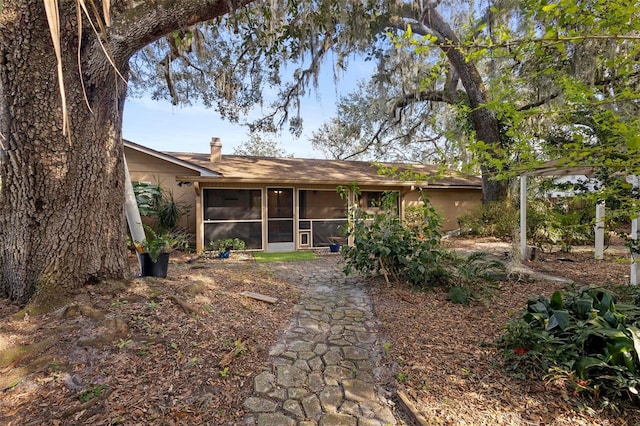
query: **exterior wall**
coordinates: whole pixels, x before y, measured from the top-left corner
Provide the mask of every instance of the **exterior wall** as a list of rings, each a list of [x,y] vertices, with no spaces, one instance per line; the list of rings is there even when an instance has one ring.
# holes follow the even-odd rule
[[[338,216],[341,212],[346,216],[346,207],[342,209],[332,203],[322,203],[322,191],[326,191],[328,200],[330,191],[335,195],[336,189],[335,185],[282,185],[272,184],[268,185],[222,182],[195,183],[179,186],[174,177],[181,175],[200,175],[196,171],[126,147],[125,154],[132,181],[141,181],[160,184],[162,188],[172,193],[176,201],[191,206],[191,210],[180,225],[196,235],[196,247],[198,252],[202,252],[204,239],[204,224],[202,191],[208,188],[229,189],[260,189],[262,193],[262,217],[263,249],[267,250],[267,188],[294,188],[294,243],[296,248],[305,248],[300,241],[301,236],[299,226],[300,217],[299,204],[299,190],[319,190],[319,195],[314,201],[321,204],[307,205],[307,216],[312,217]],[[482,191],[470,189],[429,189],[428,193],[432,204],[443,217],[443,230],[447,231],[458,227],[457,218],[482,202]],[[361,191],[399,191],[401,195],[401,210],[403,214],[407,207],[419,204],[418,193],[405,187],[394,187],[360,186]],[[354,201],[353,194],[350,194],[350,202]]]
[[[335,186],[320,185],[307,185],[297,186],[288,184],[284,185],[271,184],[267,185],[222,182],[218,183],[214,182],[208,182],[205,184],[201,184],[198,199],[202,204],[203,200],[203,191],[210,189],[241,189],[245,190],[254,189],[260,189],[262,192],[262,215],[263,221],[262,232],[263,236],[262,249],[268,251],[268,223],[267,214],[268,210],[267,188],[293,188],[294,216],[294,227],[293,232],[295,249],[312,248],[301,243],[301,232],[305,231],[299,229],[299,221],[305,219],[300,219],[299,202],[299,191],[302,190],[318,191],[312,205],[307,206],[307,216],[314,218],[329,216],[335,217],[342,213],[346,219],[347,208],[337,206],[327,202],[322,202],[323,198],[329,199],[329,194],[336,194],[336,190]],[[204,244],[205,239],[204,230],[204,220],[201,219],[198,227],[197,244],[197,250],[200,252],[207,249]],[[200,204],[198,212],[199,216],[203,218],[204,206]],[[327,197],[323,197],[326,193]]]
[[[163,160],[153,156],[125,147],[125,155],[132,181],[142,181],[160,185],[162,189],[166,190],[172,193],[176,201],[191,206],[191,209],[188,215],[182,218],[180,226],[186,229],[191,233],[196,234],[196,191],[193,184],[187,185],[179,186],[175,178],[179,175],[199,175],[195,171]]]
[[[470,189],[428,189],[427,193],[429,196],[430,203],[443,218],[443,222],[442,227],[444,231],[448,231],[459,228],[457,218],[467,213],[472,209],[482,204],[482,191]],[[417,191],[410,191],[404,197],[403,210],[410,206],[420,204]]]
[[[430,189],[428,193],[430,197],[430,202],[443,217],[443,230],[446,231],[458,228],[457,218],[482,203],[482,194],[481,190],[465,189]],[[239,183],[221,183],[220,184],[208,183],[200,189],[204,190],[208,188],[231,189],[262,189],[263,241],[262,246],[265,252],[268,248],[267,237],[268,233],[267,224],[267,188],[280,187],[279,185],[250,185]],[[294,186],[290,185],[280,185],[282,187],[293,188],[294,192],[294,242],[296,249],[311,248],[301,243],[301,233],[305,233],[305,229],[299,229],[300,214],[299,207],[299,190],[315,190],[324,191],[328,194],[335,191],[335,187],[331,186],[311,185]],[[393,190],[400,191],[402,196],[401,205],[402,213],[409,206],[420,204],[417,191],[411,191],[407,188],[363,186],[361,191],[380,191]],[[326,209],[335,210],[336,206],[316,205],[307,207],[307,215],[312,216],[323,216],[328,213]],[[199,251],[203,249],[204,234],[201,219],[197,243]],[[203,212],[199,211],[200,218]],[[198,206],[201,211],[203,206]],[[344,213],[346,217],[346,207]],[[318,199],[322,199],[321,195]]]

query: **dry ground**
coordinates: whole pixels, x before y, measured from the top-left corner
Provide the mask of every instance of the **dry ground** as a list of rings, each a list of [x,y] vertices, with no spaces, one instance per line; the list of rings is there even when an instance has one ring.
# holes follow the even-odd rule
[[[170,265],[169,279],[137,279],[122,283],[104,283],[86,288],[64,309],[44,315],[16,319],[17,308],[0,300],[0,425],[44,424],[59,425],[88,424],[239,425],[244,414],[242,402],[252,389],[252,378],[267,366],[268,348],[274,343],[279,331],[287,324],[299,294],[295,284],[285,282],[250,260],[223,261],[202,259],[192,262],[183,256]],[[399,286],[370,285],[376,310],[384,324],[389,362],[394,368],[397,388],[407,393],[430,424],[505,425],[555,424],[611,425],[640,424],[638,410],[627,410],[621,415],[606,411],[588,415],[560,384],[516,379],[513,373],[503,370],[501,356],[493,343],[505,321],[522,309],[528,296],[550,293],[561,285],[548,282],[514,282],[502,282],[495,298],[489,302],[477,302],[465,307],[450,303],[442,292],[415,293]],[[594,262],[580,254],[544,255],[530,267],[598,285],[612,279],[625,281],[629,266],[624,259],[610,255],[605,262]],[[280,298],[274,305],[239,296],[244,289]]]
[[[577,282],[573,286],[549,281],[509,281],[500,283],[497,293],[488,301],[478,301],[466,307],[448,302],[445,293],[437,291],[414,292],[402,287],[389,287],[379,283],[373,286],[374,304],[392,344],[389,348],[390,357],[395,363],[395,375],[398,388],[407,393],[430,424],[443,425],[640,425],[640,413],[637,406],[625,409],[620,415],[608,410],[598,410],[598,404],[588,403],[595,410],[589,414],[582,401],[576,400],[562,383],[518,379],[514,374],[505,370],[500,352],[494,343],[506,321],[517,316],[529,297],[537,295],[549,295],[557,289],[587,285],[603,285],[628,283],[629,263],[624,250],[607,250],[604,262],[593,260],[593,250],[582,248],[573,253],[541,253],[535,262],[527,262],[527,266],[544,273],[569,278]],[[487,239],[473,240],[465,239],[448,241],[448,246],[462,248],[479,247],[500,255],[508,245],[496,240]]]
[[[252,390],[252,378],[260,372],[280,329],[286,326],[298,293],[292,285],[278,280],[266,271],[257,270],[254,263],[246,261],[201,260],[188,264],[185,257],[171,264],[168,279],[143,278],[123,283],[105,283],[87,288],[64,309],[47,315],[11,321],[9,316],[17,308],[1,304],[0,343],[0,425],[44,424],[65,425],[153,424],[172,425],[224,425],[237,423],[243,414],[242,403]],[[244,290],[255,291],[280,298],[274,306],[239,295]]]

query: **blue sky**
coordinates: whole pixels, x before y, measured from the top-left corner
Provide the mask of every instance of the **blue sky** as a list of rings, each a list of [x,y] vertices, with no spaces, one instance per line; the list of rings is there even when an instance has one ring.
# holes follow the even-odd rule
[[[222,120],[216,111],[199,106],[187,107],[174,107],[169,101],[153,101],[150,97],[132,98],[127,99],[124,112],[123,137],[133,142],[161,151],[208,152],[211,137],[220,137],[223,144],[223,154],[232,154],[235,147],[247,140],[247,128]],[[354,59],[349,68],[349,72],[335,85],[331,64],[326,64],[320,76],[318,90],[310,89],[311,93],[302,100],[301,109],[304,124],[303,133],[300,138],[294,138],[285,128],[280,136],[281,147],[297,157],[308,158],[322,158],[321,154],[313,150],[309,139],[313,132],[334,115],[336,102],[340,95],[347,95],[355,86],[358,79],[366,78],[371,74],[374,64]],[[257,117],[261,111],[257,110],[252,113]]]

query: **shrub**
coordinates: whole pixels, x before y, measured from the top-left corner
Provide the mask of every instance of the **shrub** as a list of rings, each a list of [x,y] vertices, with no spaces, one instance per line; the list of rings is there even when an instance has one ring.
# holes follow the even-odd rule
[[[543,249],[549,249],[553,246],[559,246],[562,252],[569,252],[574,245],[593,243],[592,220],[592,213],[589,209],[569,208],[568,206],[553,204],[546,205],[541,202],[533,204],[529,210],[544,220],[537,220],[532,224],[528,224],[528,231],[533,243],[537,246]]]
[[[591,210],[574,206],[568,206],[553,201],[536,199],[527,202],[527,234],[534,245],[543,249],[548,249],[553,246],[560,246],[561,251],[568,252],[575,245],[593,242],[592,223],[592,214]],[[474,235],[502,238],[511,238],[515,229],[519,226],[519,211],[509,200],[487,203],[460,217],[458,221],[461,228],[469,231]]]
[[[478,252],[465,256],[453,256],[451,267],[451,283],[454,287],[466,289],[467,299],[491,298],[495,289],[495,281],[498,276],[504,274],[506,269],[503,263],[497,260],[489,260],[486,252]]]
[[[228,249],[235,250],[244,250],[246,246],[246,242],[238,238],[230,238],[215,241],[214,240],[210,241],[209,246],[210,250],[215,251],[224,251]]]
[[[438,286],[446,287],[453,285],[464,288],[468,298],[480,296],[486,289],[486,283],[491,280],[490,273],[504,268],[501,263],[486,260],[485,254],[476,254],[469,257],[460,257],[442,247],[440,230],[441,218],[424,197],[422,206],[412,208],[404,225],[395,211],[397,193],[390,193],[383,196],[380,213],[369,215],[355,206],[350,212],[351,218],[347,231],[353,239],[353,245],[344,251],[345,261],[344,273],[350,274],[356,271],[365,276],[376,276],[383,275],[396,281],[405,281],[414,288],[421,289]]]
[[[345,260],[344,273],[350,274],[356,271],[366,276],[386,275],[396,280],[406,280],[413,288],[420,288],[437,283],[448,282],[449,273],[443,264],[449,254],[440,247],[440,227],[441,219],[425,200],[420,211],[422,218],[419,222],[414,211],[411,229],[404,225],[395,210],[397,193],[387,193],[382,197],[380,213],[369,215],[356,206],[352,206],[350,213],[351,218],[346,231],[353,239],[353,245],[344,251]]]
[[[176,229],[181,218],[189,214],[191,207],[189,204],[175,200],[172,192],[161,187],[160,184],[153,184],[145,182],[132,182],[133,189],[141,216],[145,216],[153,219],[154,229],[157,232],[168,232]]]
[[[638,356],[640,352],[640,305],[617,303],[612,293],[602,288],[586,288],[575,292],[555,292],[550,298],[538,297],[527,301],[527,308],[522,317],[507,324],[505,333],[499,341],[513,369],[558,375],[568,378],[576,393],[586,393],[595,398],[601,397],[605,400],[628,398],[638,400],[638,387],[640,383],[640,364]]]
[[[486,203],[471,210],[468,214],[461,216],[458,220],[460,228],[470,231],[472,235],[487,236],[491,236],[499,238],[511,238],[515,229],[518,226],[519,216],[518,210],[512,205],[510,201],[505,200]]]
[[[458,286],[454,286],[449,289],[448,295],[448,299],[453,303],[457,304],[468,305],[469,301],[470,301],[471,297],[467,288]]]

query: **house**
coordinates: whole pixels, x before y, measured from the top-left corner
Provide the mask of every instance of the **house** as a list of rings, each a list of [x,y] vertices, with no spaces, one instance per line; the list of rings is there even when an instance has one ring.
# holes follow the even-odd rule
[[[245,241],[247,249],[270,251],[282,251],[327,247],[331,242],[343,240],[340,229],[347,221],[347,203],[335,189],[339,186],[348,187],[356,181],[361,192],[358,197],[350,191],[348,197],[350,203],[358,202],[364,208],[375,209],[376,202],[384,191],[398,191],[399,210],[402,215],[413,205],[420,205],[418,189],[425,189],[432,205],[443,215],[443,231],[457,228],[457,218],[482,202],[481,179],[454,172],[447,172],[427,181],[408,181],[380,175],[376,166],[368,162],[289,158],[276,158],[221,155],[222,144],[218,138],[212,138],[209,153],[160,152],[125,140],[125,155],[132,180],[156,183],[171,191],[175,199],[192,206],[191,212],[182,224],[196,235],[196,247],[198,252],[205,250],[211,241],[229,238],[239,238]],[[435,176],[439,170],[437,166],[384,163],[400,172],[410,169],[425,176]]]

